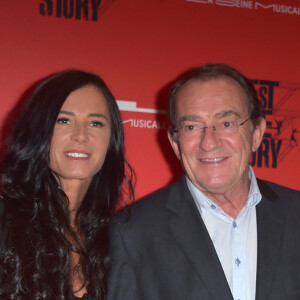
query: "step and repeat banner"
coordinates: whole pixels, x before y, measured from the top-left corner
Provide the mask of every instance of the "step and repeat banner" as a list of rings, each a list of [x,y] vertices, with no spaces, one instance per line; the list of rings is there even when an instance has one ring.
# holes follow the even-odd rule
[[[1,89],[0,104],[0,121],[2,126],[7,115],[28,93],[36,82],[49,75],[65,69],[75,68],[98,73],[107,83],[117,100],[122,114],[126,138],[126,155],[137,174],[136,194],[139,198],[156,190],[175,180],[182,173],[180,164],[173,153],[166,136],[168,125],[167,114],[167,97],[170,86],[179,76],[190,69],[210,62],[227,63],[238,69],[254,80],[264,111],[267,122],[267,129],[261,148],[253,155],[252,164],[258,177],[276,182],[300,190],[300,0],[110,0],[0,0],[0,85]]]

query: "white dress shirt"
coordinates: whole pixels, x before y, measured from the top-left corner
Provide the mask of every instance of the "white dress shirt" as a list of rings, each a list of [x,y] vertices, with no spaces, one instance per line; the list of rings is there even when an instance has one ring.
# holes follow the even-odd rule
[[[255,175],[250,166],[249,177],[251,182],[248,197],[246,204],[235,219],[228,215],[216,204],[206,196],[187,178],[187,184],[198,208],[205,225],[211,238],[225,274],[228,283],[235,300],[255,300],[256,282],[257,252],[257,235],[256,212],[255,206],[259,203],[262,197],[258,187]]]

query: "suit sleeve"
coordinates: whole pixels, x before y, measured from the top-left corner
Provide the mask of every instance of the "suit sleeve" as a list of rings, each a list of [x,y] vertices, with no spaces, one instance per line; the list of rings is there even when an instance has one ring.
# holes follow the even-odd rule
[[[139,293],[137,284],[136,275],[132,266],[130,263],[128,253],[123,238],[116,225],[112,226],[111,233],[110,249],[111,255],[111,270],[108,282],[108,295],[107,300],[143,300]]]

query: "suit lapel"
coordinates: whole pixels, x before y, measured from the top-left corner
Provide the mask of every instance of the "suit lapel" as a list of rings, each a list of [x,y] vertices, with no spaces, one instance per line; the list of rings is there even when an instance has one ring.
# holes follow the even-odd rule
[[[272,285],[279,260],[282,254],[281,250],[285,227],[285,221],[286,215],[283,207],[276,204],[278,196],[262,181],[258,181],[260,190],[263,196],[261,201],[258,205],[256,210],[257,212],[257,233],[258,241],[257,264],[256,296],[256,300],[264,300],[269,298],[270,292],[273,289]]]
[[[227,281],[212,242],[207,231],[192,197],[187,187],[184,176],[182,177],[170,194],[169,200],[166,207],[174,212],[169,221],[169,229],[174,238],[177,242],[179,246],[185,254],[189,262],[197,275],[207,288],[213,299],[218,300],[233,300]]]

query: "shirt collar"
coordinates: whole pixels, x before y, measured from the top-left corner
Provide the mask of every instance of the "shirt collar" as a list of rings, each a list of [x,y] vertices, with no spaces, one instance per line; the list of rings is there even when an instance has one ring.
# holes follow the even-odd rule
[[[222,211],[222,209],[197,188],[190,180],[186,175],[186,177],[187,185],[197,206],[199,210],[200,214],[202,214],[202,209],[206,209],[209,207],[215,206],[219,210],[217,211]],[[249,169],[250,189],[249,187],[248,199],[245,206],[245,207],[247,211],[250,207],[255,206],[260,202],[262,198],[257,182],[254,172],[251,166],[250,165]]]

